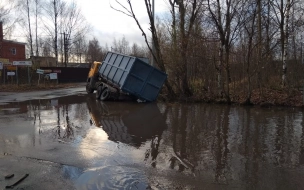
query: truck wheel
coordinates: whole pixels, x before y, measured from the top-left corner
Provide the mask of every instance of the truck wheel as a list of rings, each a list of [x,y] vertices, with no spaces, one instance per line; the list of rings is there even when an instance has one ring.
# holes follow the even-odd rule
[[[94,91],[94,89],[92,89],[90,84],[89,81],[86,85],[86,91],[88,94],[92,94]]]
[[[106,86],[102,91],[100,96],[100,100],[104,101],[105,100],[109,97],[110,93],[108,88]]]
[[[97,87],[96,95],[96,99],[98,99],[99,100],[103,91],[103,87],[101,85]]]

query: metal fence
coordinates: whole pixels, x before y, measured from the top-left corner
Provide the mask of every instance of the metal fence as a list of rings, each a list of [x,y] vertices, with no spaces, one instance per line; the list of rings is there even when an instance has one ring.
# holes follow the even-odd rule
[[[3,68],[0,72],[0,84],[38,84],[39,82],[43,82],[51,79],[48,77],[49,73],[57,73],[57,83],[83,82],[86,82],[87,77],[89,70],[89,68],[85,68],[63,67],[42,67],[39,69],[45,70],[49,71],[48,72],[44,74],[39,74],[38,75],[37,70],[34,70],[30,67],[17,67]]]

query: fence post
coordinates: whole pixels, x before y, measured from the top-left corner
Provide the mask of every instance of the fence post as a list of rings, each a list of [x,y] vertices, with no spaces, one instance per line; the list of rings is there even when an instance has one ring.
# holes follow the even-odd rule
[[[29,66],[27,66],[28,74],[28,83],[31,84],[30,79],[30,75]]]
[[[38,82],[38,87],[40,83],[40,74],[37,75],[39,75]]]
[[[16,79],[17,85],[19,85],[18,74],[18,67],[16,65]]]
[[[5,79],[6,73],[6,69],[5,68],[7,67],[4,67],[3,72],[4,70],[3,77],[3,81],[5,85]]]

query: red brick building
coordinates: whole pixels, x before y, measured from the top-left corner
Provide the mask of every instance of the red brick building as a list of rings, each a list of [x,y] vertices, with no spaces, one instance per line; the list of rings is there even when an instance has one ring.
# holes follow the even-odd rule
[[[26,58],[25,51],[25,47],[26,43],[24,43],[8,40],[3,39],[3,29],[2,22],[0,22],[0,58],[9,59],[10,64],[11,63],[14,61],[24,61]]]

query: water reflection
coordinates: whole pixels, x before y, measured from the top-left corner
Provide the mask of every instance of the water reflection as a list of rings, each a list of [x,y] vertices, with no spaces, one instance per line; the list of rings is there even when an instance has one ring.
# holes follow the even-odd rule
[[[135,172],[134,183],[141,180],[143,185],[151,184],[151,180],[157,184],[164,184],[163,189],[178,188],[199,187],[204,187],[208,184],[218,184],[215,188],[222,187],[265,189],[300,189],[304,187],[304,171],[303,167],[304,155],[303,110],[288,108],[280,108],[264,109],[253,107],[237,107],[220,105],[198,104],[170,104],[160,103],[143,104],[124,102],[100,102],[89,96],[71,96],[50,100],[36,100],[0,105],[0,154],[5,152],[12,153],[26,151],[34,151],[31,147],[39,147],[53,141],[55,145],[45,148],[47,153],[43,158],[56,160],[61,157],[73,166],[77,166],[86,161],[88,166],[99,167],[98,171],[87,170],[82,176],[84,181],[92,179],[90,185],[105,185],[111,187],[115,181],[102,181],[98,176],[102,170],[109,173],[119,170],[123,175],[116,178],[123,181],[122,177]],[[125,166],[135,165],[158,172],[146,177],[136,167],[125,171]],[[65,175],[77,176],[81,174],[72,169],[65,169]],[[69,155],[65,153],[73,148],[77,150]],[[86,186],[85,182],[80,182],[81,186]],[[76,162],[71,162],[76,158],[80,159]],[[64,143],[64,148],[58,147]],[[42,154],[37,151],[32,154]],[[72,157],[70,161],[68,156]]]
[[[107,102],[97,101],[92,98],[87,98],[87,104],[91,117],[90,122],[97,127],[101,127],[108,135],[108,139],[115,142],[120,142],[131,145],[135,147],[139,147],[148,140],[151,139],[153,143],[156,139],[161,137],[162,133],[166,128],[165,118],[163,116],[160,112],[156,104],[143,104],[123,102],[124,103],[111,102]]]
[[[147,190],[151,189],[146,178],[143,173],[139,170],[131,167],[113,166],[109,166],[107,167],[103,167],[86,171],[85,173],[78,178],[76,183],[77,189],[82,190],[100,190],[115,189],[120,190],[130,189]]]
[[[160,153],[159,157],[164,158],[170,161],[165,167],[192,174],[195,176],[210,176],[217,184],[230,184],[234,182],[241,182],[256,187],[264,186],[265,179],[270,180],[273,184],[287,182],[289,186],[296,187],[302,183],[297,176],[292,180],[297,182],[293,184],[287,181],[292,179],[286,174],[299,167],[302,163],[300,158],[303,158],[303,134],[302,130],[303,118],[303,114],[301,110],[291,109],[279,109],[281,108],[267,109],[223,106],[215,105],[182,105],[176,104],[169,107],[167,113],[169,133],[165,133],[163,146],[166,146],[166,151]],[[300,170],[301,175],[303,178],[303,170]],[[277,175],[277,172],[286,175]]]

